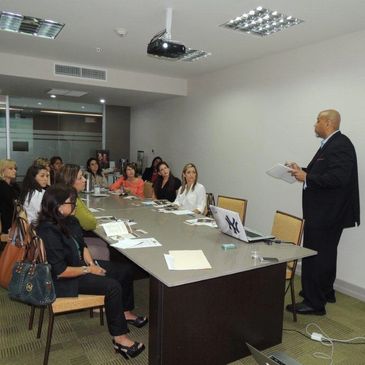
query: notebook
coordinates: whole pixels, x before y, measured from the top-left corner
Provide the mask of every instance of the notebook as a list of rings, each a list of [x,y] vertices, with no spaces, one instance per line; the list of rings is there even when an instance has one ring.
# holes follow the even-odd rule
[[[238,213],[233,211],[228,210],[217,206],[210,205],[210,208],[219,229],[224,233],[245,242],[253,242],[265,240],[275,238],[271,235],[265,235],[261,233],[251,229],[243,226],[241,219]]]
[[[262,352],[258,350],[254,347],[247,343],[246,344],[250,351],[257,364],[262,365],[301,365],[300,363],[295,360],[284,353],[280,352],[275,352],[270,355],[266,355]]]

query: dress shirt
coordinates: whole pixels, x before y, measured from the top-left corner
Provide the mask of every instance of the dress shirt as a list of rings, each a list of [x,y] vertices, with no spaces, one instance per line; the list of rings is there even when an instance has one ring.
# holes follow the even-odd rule
[[[179,189],[178,194],[174,203],[183,209],[194,211],[196,208],[200,213],[204,213],[206,205],[206,191],[203,185],[199,183],[196,183],[194,190],[190,189],[190,190],[185,189],[183,193],[181,193],[181,186]]]

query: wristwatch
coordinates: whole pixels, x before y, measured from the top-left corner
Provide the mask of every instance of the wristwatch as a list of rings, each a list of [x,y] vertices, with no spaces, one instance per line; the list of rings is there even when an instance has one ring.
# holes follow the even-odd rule
[[[90,270],[88,266],[82,266],[82,270],[83,274],[87,274],[90,273]]]

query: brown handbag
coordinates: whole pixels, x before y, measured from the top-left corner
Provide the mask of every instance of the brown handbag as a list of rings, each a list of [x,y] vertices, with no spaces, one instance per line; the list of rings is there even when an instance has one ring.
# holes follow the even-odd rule
[[[25,246],[30,243],[29,225],[26,213],[22,205],[16,202],[15,204],[13,218],[11,227],[9,231],[9,239],[0,257],[0,286],[8,290],[9,283],[11,279],[13,267],[16,262],[22,260],[25,253]]]

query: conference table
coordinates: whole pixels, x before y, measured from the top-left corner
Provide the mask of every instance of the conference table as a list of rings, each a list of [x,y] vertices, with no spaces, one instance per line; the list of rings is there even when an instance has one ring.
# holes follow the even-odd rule
[[[149,365],[193,365],[197,364],[223,365],[241,358],[249,354],[245,341],[260,349],[264,349],[281,343],[282,335],[286,262],[314,255],[317,252],[290,244],[278,244],[268,245],[263,242],[248,244],[223,234],[216,228],[205,226],[193,226],[185,223],[191,216],[159,212],[154,208],[139,200],[128,200],[115,195],[104,197],[95,197],[87,195],[86,202],[89,208],[99,209],[93,213],[97,216],[109,215],[119,219],[126,219],[136,223],[132,226],[134,230],[141,229],[147,233],[142,237],[152,237],[160,242],[163,246],[146,248],[120,249],[120,253],[150,275],[149,352]],[[209,269],[176,271],[168,269],[163,255],[172,250],[202,250],[213,268]],[[275,257],[278,261],[274,263],[253,259],[251,254],[254,249],[263,257]],[[105,235],[104,229],[99,225],[95,232],[108,243],[114,242]],[[236,243],[237,249],[222,250],[222,243]]]

